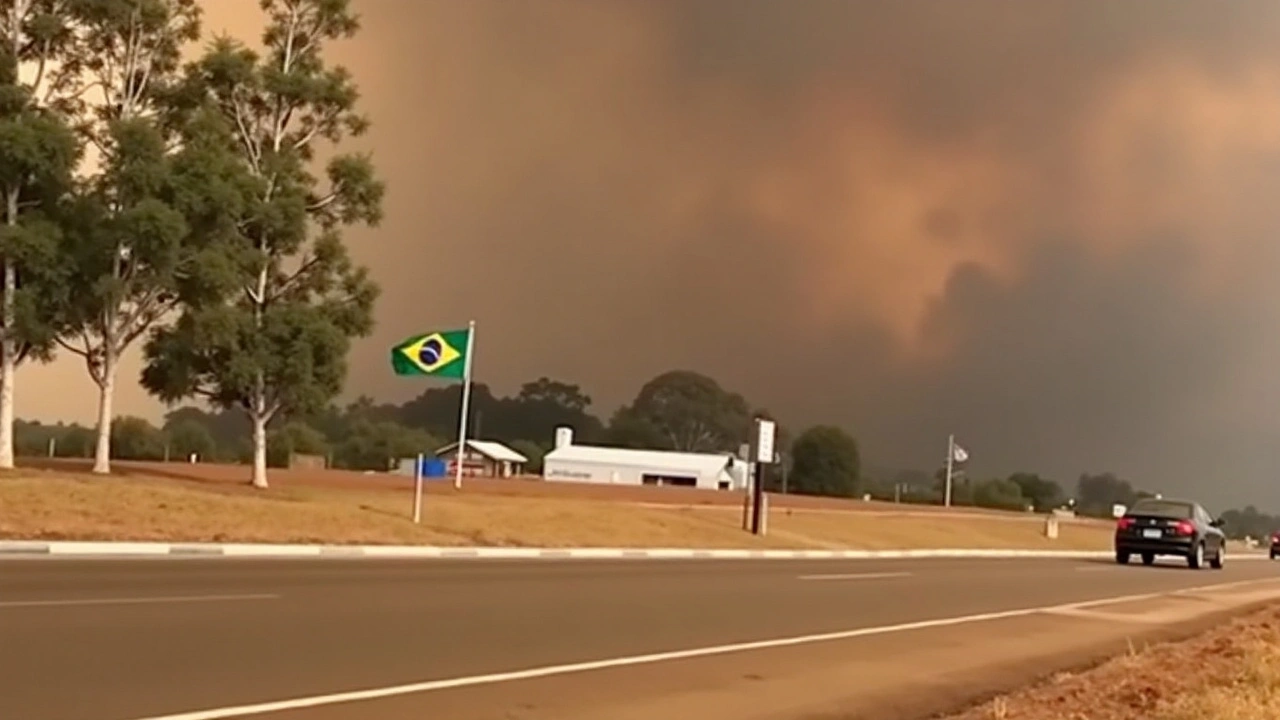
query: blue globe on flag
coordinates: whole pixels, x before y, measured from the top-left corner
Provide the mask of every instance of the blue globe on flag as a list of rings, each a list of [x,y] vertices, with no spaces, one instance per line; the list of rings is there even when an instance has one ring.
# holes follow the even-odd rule
[[[433,366],[438,363],[441,357],[443,349],[440,341],[433,338],[422,344],[418,354],[420,362],[429,367]]]

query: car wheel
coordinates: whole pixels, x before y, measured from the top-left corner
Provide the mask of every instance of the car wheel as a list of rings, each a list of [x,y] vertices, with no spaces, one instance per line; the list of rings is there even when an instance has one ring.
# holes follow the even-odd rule
[[[1126,552],[1118,551],[1116,553],[1116,562],[1123,565],[1129,563],[1130,559],[1130,553]]]
[[[1210,563],[1210,567],[1216,570],[1220,570],[1223,569],[1225,562],[1226,550],[1225,543],[1220,545],[1217,552]]]
[[[1149,566],[1154,564],[1155,560],[1155,555],[1152,553],[1142,553],[1142,560],[1143,564]]]
[[[1188,556],[1187,560],[1189,568],[1194,569],[1199,569],[1203,567],[1205,558],[1204,546],[1204,542],[1197,542],[1193,550]]]

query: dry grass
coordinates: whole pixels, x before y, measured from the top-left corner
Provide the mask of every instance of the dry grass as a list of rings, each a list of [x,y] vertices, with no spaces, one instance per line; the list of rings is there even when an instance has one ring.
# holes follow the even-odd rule
[[[954,515],[936,518],[882,513],[812,513],[775,510],[770,517],[770,532],[793,534],[845,547],[874,549],[923,548],[972,548],[1069,549],[1106,550],[1112,546],[1113,530],[1109,524],[1089,523],[1060,523],[1058,540],[1050,540],[1044,536],[1043,521],[1011,521],[996,517]]]
[[[1272,608],[1236,621],[1187,642],[1157,645],[1109,662],[1091,671],[1073,674],[1063,674],[1039,686],[994,701],[952,717],[947,720],[1274,720],[1280,717],[1280,608]]]
[[[0,478],[0,538],[138,540],[529,546],[860,548],[864,549],[945,547],[1105,549],[1111,540],[1107,526],[1063,524],[1059,541],[1046,541],[1040,524],[974,516],[941,517],[774,509],[768,538],[756,538],[740,530],[741,511],[731,508],[652,507],[608,500],[487,494],[432,494],[425,497],[423,525],[410,522],[412,495],[403,489],[294,486],[258,491],[239,485],[144,477],[100,478],[60,473],[30,474]]]

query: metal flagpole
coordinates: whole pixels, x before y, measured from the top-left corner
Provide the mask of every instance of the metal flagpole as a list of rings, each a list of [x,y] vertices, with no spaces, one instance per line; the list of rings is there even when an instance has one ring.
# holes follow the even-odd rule
[[[456,462],[454,482],[455,489],[462,489],[463,464],[466,454],[467,429],[472,377],[473,356],[476,322],[470,321],[468,327],[468,334],[464,362],[464,384],[460,412],[458,445],[456,451]]]
[[[955,455],[954,448],[954,435],[949,435],[947,453],[944,502],[944,507],[951,507],[952,493],[953,464]]]

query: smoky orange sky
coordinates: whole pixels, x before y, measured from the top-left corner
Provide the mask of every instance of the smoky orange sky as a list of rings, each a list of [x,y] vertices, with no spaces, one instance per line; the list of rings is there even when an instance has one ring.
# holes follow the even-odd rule
[[[384,226],[350,234],[354,254],[372,267],[384,290],[377,333],[354,350],[350,392],[400,402],[426,386],[390,375],[386,349],[405,335],[477,320],[476,377],[504,393],[541,374],[581,383],[606,415],[650,376],[673,367],[704,371],[795,425],[836,422],[860,437],[868,462],[928,468],[941,461],[948,431],[971,451],[975,476],[1032,468],[1070,484],[1081,471],[1113,470],[1154,491],[1198,493],[1211,504],[1250,502],[1279,509],[1280,305],[1280,209],[1280,3],[1172,3],[1161,0],[774,1],[770,0],[355,0],[365,29],[332,53],[359,79],[374,126],[358,146],[372,151],[389,187]],[[18,413],[44,419],[92,419],[95,397],[81,367],[70,358],[21,371]],[[253,38],[260,18],[255,0],[208,0],[206,28]],[[137,361],[126,368],[119,411],[157,417],[163,409],[134,387]]]

